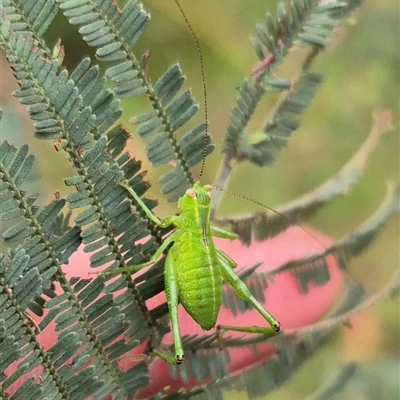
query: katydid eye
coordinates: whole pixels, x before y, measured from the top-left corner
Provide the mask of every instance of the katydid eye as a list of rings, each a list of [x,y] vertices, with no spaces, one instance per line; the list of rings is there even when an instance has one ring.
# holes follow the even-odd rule
[[[186,191],[186,195],[190,197],[195,198],[197,195],[196,191],[192,188],[191,188]]]

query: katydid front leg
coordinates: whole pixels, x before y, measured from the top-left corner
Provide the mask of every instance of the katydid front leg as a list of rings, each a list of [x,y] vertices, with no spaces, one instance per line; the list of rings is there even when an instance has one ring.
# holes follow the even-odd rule
[[[233,270],[236,266],[236,262],[220,249],[216,248],[219,257],[223,279],[232,287],[236,295],[251,304],[264,318],[271,327],[260,327],[256,326],[246,327],[222,325],[218,326],[219,329],[251,333],[256,333],[268,335],[273,335],[280,331],[280,324],[254,297],[246,285],[240,279]]]
[[[138,271],[150,265],[155,263],[161,256],[166,249],[174,240],[174,233],[164,240],[164,241],[153,255],[149,260],[143,263],[132,266],[129,266],[108,271],[101,275],[106,276],[116,275],[124,272],[133,273]],[[163,220],[159,219],[144,203],[132,188],[125,184],[121,182],[117,183],[129,192],[135,200],[143,210],[148,218],[154,222],[154,223],[162,228],[165,228],[173,224],[176,218],[175,216],[170,217]]]
[[[210,228],[211,236],[221,238],[233,240],[237,239],[238,235],[237,234],[230,231],[225,230],[221,228],[215,226],[211,226]]]
[[[118,185],[122,187],[128,191],[143,210],[148,218],[161,228],[165,228],[169,226],[173,223],[174,219],[174,216],[162,220],[155,215],[145,204],[142,200],[133,189],[129,186],[122,182],[119,182]]]

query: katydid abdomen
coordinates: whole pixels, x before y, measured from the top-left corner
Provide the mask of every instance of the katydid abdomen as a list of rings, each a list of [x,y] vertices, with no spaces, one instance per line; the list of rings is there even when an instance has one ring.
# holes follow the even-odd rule
[[[219,260],[210,234],[203,235],[191,232],[185,232],[170,250],[168,257],[173,257],[175,266],[179,301],[192,318],[205,330],[210,330],[215,326],[222,301],[222,278]],[[167,281],[169,277],[166,275]]]

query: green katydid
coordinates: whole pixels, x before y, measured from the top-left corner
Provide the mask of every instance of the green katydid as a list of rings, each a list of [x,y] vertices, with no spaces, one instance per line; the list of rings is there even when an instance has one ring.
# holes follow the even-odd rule
[[[166,239],[150,259],[142,264],[130,266],[106,272],[106,276],[113,275],[125,272],[133,273],[153,264],[167,251],[164,274],[165,280],[165,290],[171,321],[175,352],[174,358],[155,349],[155,354],[171,364],[181,364],[184,358],[184,351],[179,327],[178,312],[178,303],[182,304],[190,316],[205,330],[209,330],[215,327],[222,302],[223,286],[223,280],[232,287],[236,295],[248,302],[261,314],[269,325],[265,327],[218,326],[219,329],[269,335],[273,335],[280,331],[280,323],[256,300],[247,287],[233,271],[237,264],[224,252],[214,245],[213,237],[223,238],[233,240],[238,237],[235,233],[212,226],[210,220],[211,185],[202,186],[199,182],[204,168],[205,157],[204,157],[199,179],[178,201],[178,207],[182,213],[161,220],[148,208],[132,188],[123,183],[118,184],[127,190],[149,219],[162,228],[173,225],[177,228]],[[189,28],[199,50],[198,41],[186,17],[177,0],[175,1]],[[201,69],[204,83],[204,77],[202,56],[199,51]],[[207,108],[205,99],[205,111],[207,124]],[[208,134],[206,129],[205,138],[205,148]]]
[[[149,210],[137,194],[129,187],[124,184],[120,183],[132,196],[138,204],[144,211],[149,219],[162,228],[168,227],[172,224],[176,226],[176,230],[165,239],[163,243],[149,261],[138,265],[114,270],[105,274],[112,275],[124,272],[134,273],[156,262],[171,244],[165,262],[165,290],[171,321],[175,352],[175,358],[155,350],[156,354],[168,362],[174,364],[181,364],[184,358],[184,352],[179,328],[178,311],[178,303],[182,304],[191,317],[205,330],[209,330],[215,327],[220,308],[222,303],[223,281],[231,285],[236,295],[250,303],[265,319],[268,323],[269,327],[257,327],[219,326],[219,329],[271,335],[277,333],[280,329],[280,324],[254,297],[247,287],[233,271],[236,266],[235,261],[213,244],[213,236],[232,240],[237,238],[236,234],[210,225],[210,206],[212,186],[208,185],[201,186],[197,181],[178,201],[178,207],[181,211],[181,215],[175,215],[161,220]]]

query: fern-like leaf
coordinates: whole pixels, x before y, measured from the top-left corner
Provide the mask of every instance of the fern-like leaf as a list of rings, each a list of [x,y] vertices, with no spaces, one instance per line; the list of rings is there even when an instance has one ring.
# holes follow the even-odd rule
[[[97,58],[102,61],[112,61],[124,59],[129,54],[136,43],[144,32],[150,20],[150,16],[144,12],[141,4],[138,4],[136,0],[129,0],[121,11],[116,4],[109,0],[99,3],[94,7],[90,0],[82,1],[58,0],[61,9],[72,25],[80,25],[80,32],[83,36],[83,38],[89,45],[97,48],[96,53]],[[124,40],[117,40],[122,37]]]
[[[287,204],[277,207],[275,212],[268,210],[262,213],[258,212],[248,215],[243,214],[239,217],[228,217],[219,219],[218,222],[223,225],[230,224],[232,228],[239,236],[242,241],[246,244],[250,244],[253,238],[259,241],[272,237],[283,231],[291,225],[310,217],[325,204],[326,204],[337,196],[346,194],[351,187],[357,183],[364,173],[372,152],[376,147],[384,134],[391,130],[392,122],[391,113],[385,112],[374,116],[374,122],[369,135],[365,141],[359,149],[353,156],[342,168],[339,172],[315,189],[299,198],[294,200]]]
[[[17,2],[16,1],[4,0],[2,2],[3,12],[8,15],[11,23],[11,28],[15,33],[25,34],[29,36],[33,35],[37,40],[41,40],[44,34],[54,19],[58,11],[57,3],[53,0],[29,0]],[[41,44],[45,44],[43,40]]]
[[[297,129],[300,125],[294,115],[303,113],[310,105],[323,79],[321,74],[309,71],[312,61],[321,49],[327,45],[329,38],[334,37],[333,28],[338,25],[343,15],[338,10],[346,10],[348,6],[343,2],[333,3],[324,6],[320,1],[293,1],[289,9],[282,1],[278,5],[276,21],[269,12],[265,16],[265,26],[256,24],[257,38],[252,38],[252,43],[260,60],[260,64],[255,71],[253,80],[246,78],[245,82],[240,86],[237,104],[231,111],[231,123],[227,130],[224,151],[230,159],[235,159],[239,161],[246,159],[260,166],[269,165],[275,161],[275,155],[287,142],[292,132]],[[269,123],[256,134],[244,138],[243,133],[252,115],[265,93],[283,91],[287,92],[269,118]],[[302,70],[298,78],[293,81],[288,78],[275,78],[274,75],[285,57],[293,46],[311,47],[310,53],[304,62]]]
[[[198,163],[204,155],[204,141],[198,146],[205,127],[203,123],[183,136],[181,140],[176,140],[176,131],[195,115],[198,109],[193,98],[188,90],[177,94],[186,80],[178,64],[171,66],[157,81],[153,87],[147,76],[146,69],[134,55],[133,48],[147,26],[150,17],[136,1],[130,0],[121,11],[110,0],[102,3],[98,8],[92,8],[89,1],[60,1],[60,7],[72,25],[81,25],[79,31],[84,39],[89,45],[97,47],[96,56],[102,61],[121,61],[107,70],[106,75],[115,83],[115,93],[122,98],[137,96],[144,93],[148,98],[154,110],[133,118],[139,134],[147,143],[146,148],[147,156],[154,167],[170,164],[173,168],[159,179],[164,193],[169,195],[169,201],[176,201],[194,182],[189,168]],[[206,146],[206,156],[212,151],[214,147],[209,140]]]
[[[210,154],[215,146],[209,141],[205,144],[204,134],[206,127],[204,122],[187,133],[177,141],[176,136],[176,131],[196,114],[198,108],[188,89],[179,95],[177,94],[185,82],[185,78],[178,64],[174,64],[158,79],[154,86],[154,93],[157,103],[153,103],[154,110],[138,116],[133,119],[134,124],[138,126],[137,131],[142,138],[147,141],[146,150],[147,156],[154,167],[170,164],[174,165],[167,173],[160,177],[159,181],[162,186],[162,192],[169,195],[169,201],[176,201],[194,182],[189,168],[200,162],[204,156]]]

